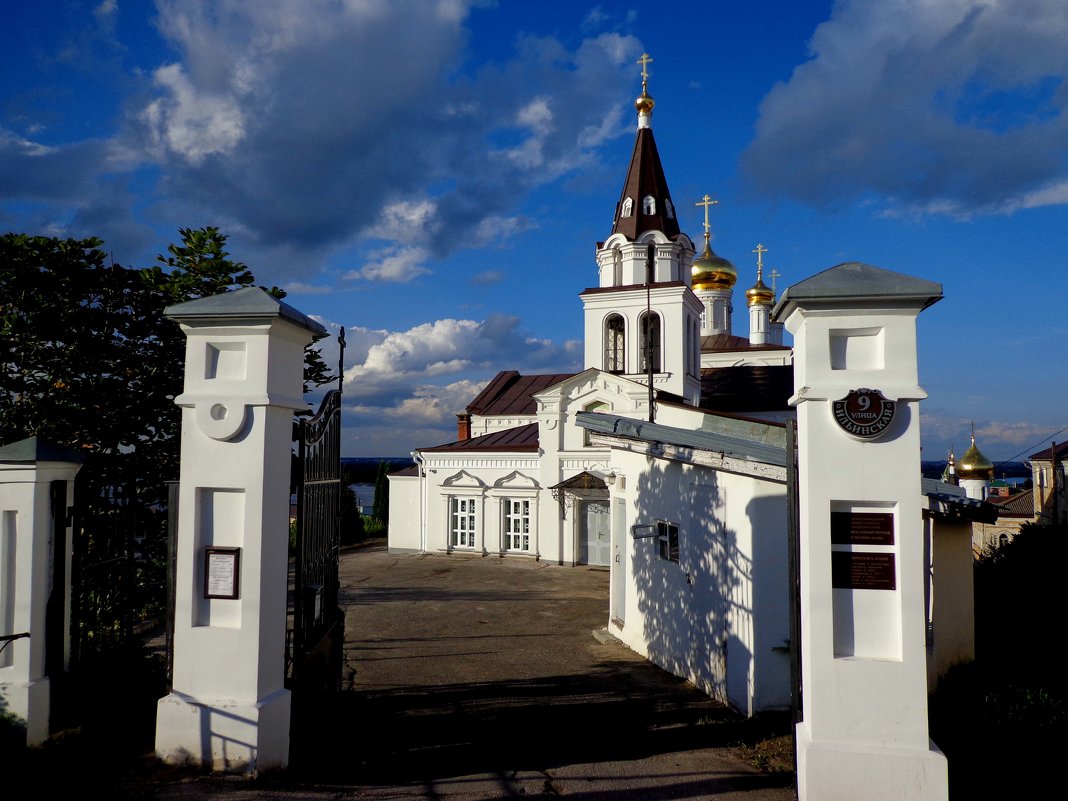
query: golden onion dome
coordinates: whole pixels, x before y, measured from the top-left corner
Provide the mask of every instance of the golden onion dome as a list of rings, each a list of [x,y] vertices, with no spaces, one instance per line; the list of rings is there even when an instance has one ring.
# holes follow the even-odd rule
[[[643,88],[643,92],[635,101],[635,106],[639,115],[643,114],[651,114],[652,111],[655,105],[653,98]]]
[[[976,445],[973,433],[971,440],[971,445],[961,458],[956,463],[956,473],[960,479],[983,480],[992,480],[994,476],[994,465],[981,452]]]
[[[769,305],[773,305],[775,297],[774,291],[763,283],[762,277],[758,276],[757,282],[751,288],[746,291],[747,304],[751,306],[759,304]]]
[[[737,281],[737,270],[731,262],[717,255],[711,250],[707,235],[704,251],[700,257],[694,260],[691,270],[691,283],[693,290],[706,289],[731,289]]]

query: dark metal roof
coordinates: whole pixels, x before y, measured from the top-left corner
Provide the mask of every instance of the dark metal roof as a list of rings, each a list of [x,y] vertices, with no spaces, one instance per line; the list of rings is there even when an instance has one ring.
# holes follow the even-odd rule
[[[418,465],[413,464],[411,466],[388,473],[389,477],[398,477],[419,476],[419,470]]]
[[[849,262],[834,266],[796,284],[787,287],[772,311],[772,319],[779,319],[787,306],[805,300],[825,301],[847,299],[854,301],[885,300],[891,298],[921,302],[923,309],[940,300],[943,294],[941,284],[890,271],[860,262]]]
[[[1031,455],[1029,458],[1033,460],[1044,460],[1048,461],[1052,459],[1053,444],[1050,447]],[[1056,443],[1056,456],[1059,461],[1068,458],[1068,442]]]
[[[708,335],[701,338],[701,353],[744,350],[751,351],[784,350],[790,350],[790,346],[775,344],[766,344],[758,345],[752,344],[748,338],[725,334]]]
[[[652,230],[661,231],[671,240],[681,233],[675,212],[667,213],[670,195],[651,128],[639,128],[625,182],[619,201],[616,206],[615,219],[612,234],[621,233],[633,242],[643,233]],[[643,199],[651,195],[655,200],[655,214],[649,215],[643,214]],[[632,212],[629,217],[621,218],[620,213],[624,200],[629,197],[632,201]]]
[[[532,423],[525,425],[438,446],[420,449],[420,452],[433,452],[454,451],[537,452],[539,448],[538,423]]]
[[[989,502],[967,497],[965,489],[957,485],[944,483],[937,479],[921,477],[921,491],[928,499],[928,511],[936,517],[942,519],[992,523],[996,521],[998,514],[998,508]]]
[[[1004,497],[989,496],[986,501],[998,507],[1000,517],[1026,517],[1031,518],[1035,516],[1033,489],[1029,489],[1010,496]]]
[[[746,413],[753,412],[779,411],[789,409],[788,399],[793,395],[793,365],[752,365],[717,368],[702,368],[701,373],[701,392],[700,407],[707,410]]]
[[[587,288],[580,293],[579,297],[589,295],[640,290],[644,290],[647,284],[633,284],[624,286],[598,287]],[[685,282],[681,281],[668,281],[666,282],[654,282],[648,286],[652,288],[669,288],[673,287],[686,286]]]
[[[576,475],[548,488],[555,491],[565,490],[578,491],[589,490],[603,490],[607,489],[607,484],[599,477],[587,471],[583,471]]]
[[[191,321],[207,321],[227,319],[248,320],[262,320],[277,317],[285,318],[310,331],[317,339],[328,335],[324,326],[288,304],[272,296],[260,287],[246,287],[241,289],[167,306],[164,311],[164,317],[180,322]]]
[[[532,395],[575,375],[573,374],[552,374],[524,376],[513,370],[499,372],[483,390],[466,408],[467,413],[485,416],[529,415],[536,413],[536,403]]]
[[[29,437],[0,447],[0,462],[10,463],[65,462],[79,464],[83,463],[85,459],[84,454],[72,449],[56,445],[40,437]]]
[[[657,443],[713,452],[759,462],[781,466],[786,466],[786,448],[762,442],[710,431],[685,429],[597,412],[579,412],[576,416],[576,425],[596,433],[607,434],[652,443]]]

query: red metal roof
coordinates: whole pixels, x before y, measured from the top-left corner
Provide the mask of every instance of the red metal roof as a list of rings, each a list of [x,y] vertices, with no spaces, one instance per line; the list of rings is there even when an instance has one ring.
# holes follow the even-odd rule
[[[536,413],[536,404],[532,395],[574,375],[570,374],[553,374],[524,376],[513,370],[499,372],[487,386],[466,408],[466,412],[483,416],[499,416],[531,414]]]
[[[701,353],[711,352],[745,350],[788,350],[790,346],[773,344],[754,345],[747,338],[724,334],[717,334],[701,337]]]
[[[420,449],[423,452],[462,451],[466,452],[479,451],[537,452],[539,447],[538,428],[537,422],[525,425],[438,446]]]
[[[1068,442],[1056,443],[1056,457],[1059,462],[1068,459]],[[1050,447],[1033,454],[1028,458],[1033,459],[1043,460],[1051,460],[1052,456],[1053,444]]]
[[[1034,517],[1034,509],[1033,490],[1029,489],[1007,497],[987,496],[987,502],[998,506],[998,517]]]

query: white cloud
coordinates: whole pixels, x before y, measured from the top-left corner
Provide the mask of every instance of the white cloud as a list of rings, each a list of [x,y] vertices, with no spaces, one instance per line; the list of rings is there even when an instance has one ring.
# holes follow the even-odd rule
[[[761,105],[756,137],[743,158],[745,168],[758,187],[818,205],[863,199],[873,193],[894,213],[932,213],[965,216],[975,213],[1006,212],[1029,206],[1065,202],[1064,184],[1068,179],[1068,47],[1068,5],[1060,0],[1020,0],[1012,3],[978,0],[883,0],[877,3],[846,0],[836,4],[831,19],[819,26],[810,41],[811,60],[797,67],[789,80],[772,88]]]
[[[158,28],[178,54],[174,62],[155,70],[150,96],[136,112],[122,142],[160,168],[161,205],[172,218],[207,217],[242,237],[242,246],[264,277],[285,269],[289,280],[304,281],[336,248],[385,246],[349,275],[371,280],[406,281],[428,269],[429,260],[532,226],[515,212],[530,190],[597,161],[595,149],[609,138],[625,134],[619,96],[633,81],[633,59],[639,50],[637,39],[609,32],[583,39],[571,50],[552,37],[520,37],[512,54],[470,76],[455,73],[465,54],[467,14],[480,0],[271,0],[158,0]]]
[[[431,272],[424,265],[430,254],[425,248],[414,246],[407,247],[391,246],[372,252],[368,257],[368,262],[360,269],[347,272],[342,277],[346,279],[362,278],[367,280],[406,283],[419,276]]]
[[[570,342],[558,345],[549,340],[530,337],[520,332],[518,318],[502,315],[493,315],[482,321],[446,319],[420,325],[405,331],[374,334],[377,340],[368,345],[365,357],[346,370],[345,379],[346,391],[360,397],[408,397],[410,387],[436,383],[427,379],[455,376],[475,381],[474,376],[491,376],[501,369],[517,369],[528,372],[564,372],[578,369],[582,351]]]
[[[208,155],[225,155],[231,153],[245,136],[245,116],[237,97],[199,91],[193,85],[180,64],[170,64],[155,70],[154,83],[163,91],[164,96],[150,103],[141,114],[150,132],[150,147],[156,151],[157,157],[164,157],[168,151],[184,159],[194,166],[200,165]]]

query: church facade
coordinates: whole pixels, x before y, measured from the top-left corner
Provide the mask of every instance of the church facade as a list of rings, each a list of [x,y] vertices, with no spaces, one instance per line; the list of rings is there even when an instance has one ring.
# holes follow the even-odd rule
[[[609,236],[597,245],[598,285],[580,292],[585,333],[584,370],[576,374],[528,375],[502,370],[459,416],[456,441],[416,450],[412,469],[390,476],[390,549],[536,559],[558,564],[602,566],[611,569],[610,631],[635,650],[748,713],[789,705],[789,663],[781,647],[788,638],[786,583],[785,421],[792,416],[790,349],[782,344],[782,327],[769,319],[775,293],[761,280],[763,246],[758,247],[758,280],[746,295],[753,335],[748,339],[731,334],[736,268],[711,250],[706,195],[704,245],[701,254],[680,226],[651,127],[653,101],[643,80],[635,142]],[[762,577],[764,594],[754,590],[753,571]]]
[[[390,550],[535,559],[562,566],[592,565],[610,570],[607,630],[633,650],[748,715],[791,705],[789,540],[787,484],[793,445],[789,432],[795,420],[793,350],[783,343],[783,325],[772,315],[776,292],[763,281],[763,245],[756,246],[757,281],[745,294],[750,337],[731,332],[737,268],[711,250],[707,195],[694,205],[705,208],[702,252],[681,229],[651,129],[653,103],[643,79],[635,143],[608,237],[595,248],[599,284],[580,291],[584,324],[584,370],[575,374],[529,375],[501,370],[459,416],[456,440],[414,451],[412,468],[390,475]],[[951,664],[968,659],[973,647],[970,612],[951,605],[970,594],[970,523],[958,521],[976,513],[982,501],[969,502],[961,488],[935,483],[923,500],[927,563],[960,564],[953,586],[928,592],[928,628],[936,615],[945,622],[928,645],[932,682]],[[850,282],[877,289],[910,285],[916,280],[858,263],[843,264],[799,285]],[[936,520],[945,534],[935,537]]]

